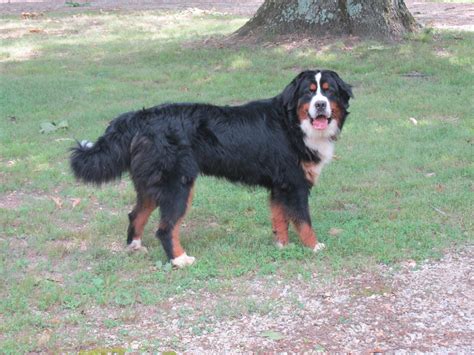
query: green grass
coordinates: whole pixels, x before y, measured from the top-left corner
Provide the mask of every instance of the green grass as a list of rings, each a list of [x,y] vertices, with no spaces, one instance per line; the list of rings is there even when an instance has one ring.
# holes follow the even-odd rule
[[[472,243],[473,139],[473,90],[473,33],[426,33],[395,45],[361,42],[348,49],[342,41],[336,41],[322,51],[308,47],[286,49],[282,46],[223,48],[203,45],[205,37],[226,35],[244,23],[246,19],[212,14],[138,12],[129,14],[123,13],[52,15],[28,22],[5,16],[1,21],[0,140],[0,247],[0,349],[5,352],[49,351],[102,347],[100,335],[91,338],[87,311],[91,309],[104,309],[111,313],[124,311],[119,318],[101,319],[102,328],[129,339],[135,335],[122,325],[133,322],[134,306],[159,306],[168,299],[187,290],[221,292],[229,284],[244,278],[276,275],[289,281],[297,275],[308,281],[314,272],[342,272],[365,269],[376,263],[392,263],[405,259],[423,260],[441,255],[444,249]],[[75,183],[68,168],[68,149],[75,139],[98,138],[110,120],[120,113],[169,101],[198,101],[227,104],[276,95],[302,68],[332,68],[353,85],[356,97],[351,104],[351,115],[337,146],[337,159],[326,168],[311,197],[311,210],[316,230],[328,249],[316,256],[301,246],[293,232],[289,248],[278,251],[272,244],[267,192],[201,176],[198,181],[193,207],[184,223],[182,241],[189,254],[197,257],[198,262],[187,270],[171,271],[159,242],[153,237],[157,219],[156,214],[146,229],[144,240],[150,254],[128,256],[123,250],[128,213],[134,202],[134,192],[128,179],[99,189]],[[270,312],[272,306],[242,301],[232,308],[224,302],[214,313],[221,317],[233,317],[235,312]],[[41,122],[68,120],[68,129],[40,135]],[[330,228],[343,229],[337,237],[328,235]],[[411,72],[425,73],[426,77],[406,77]],[[204,329],[196,325],[197,334]]]

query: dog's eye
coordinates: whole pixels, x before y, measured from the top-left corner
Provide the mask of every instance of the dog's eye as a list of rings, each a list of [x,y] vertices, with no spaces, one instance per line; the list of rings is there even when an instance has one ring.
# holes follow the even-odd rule
[[[312,92],[316,92],[317,88],[317,85],[314,83],[313,82],[310,86],[309,90]]]

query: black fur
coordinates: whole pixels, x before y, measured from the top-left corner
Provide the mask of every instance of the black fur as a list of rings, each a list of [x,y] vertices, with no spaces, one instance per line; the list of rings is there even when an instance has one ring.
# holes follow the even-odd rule
[[[310,150],[305,146],[297,112],[299,99],[308,94],[303,86],[315,76],[316,71],[306,71],[297,76],[280,94],[270,99],[256,101],[240,106],[226,107],[203,104],[167,104],[124,114],[113,120],[103,136],[91,147],[81,144],[72,149],[71,166],[76,178],[88,183],[101,184],[121,176],[122,172],[129,171],[137,192],[137,206],[130,215],[130,224],[127,242],[131,243],[136,233],[134,222],[138,214],[145,213],[145,202],[159,206],[161,213],[161,221],[157,236],[161,240],[169,259],[174,258],[172,232],[186,212],[188,198],[196,178],[200,174],[222,177],[234,182],[265,187],[271,191],[271,202],[282,204],[292,222],[311,224],[307,198],[311,187],[300,164],[304,161],[319,162],[318,153]],[[344,83],[335,72],[324,71],[325,75],[337,84],[337,99],[346,117],[349,98],[353,95],[350,86]]]

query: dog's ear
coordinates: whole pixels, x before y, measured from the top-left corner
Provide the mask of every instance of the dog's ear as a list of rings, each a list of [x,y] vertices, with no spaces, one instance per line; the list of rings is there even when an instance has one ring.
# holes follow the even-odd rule
[[[308,71],[303,71],[290,82],[285,88],[281,94],[280,94],[284,105],[288,111],[289,111],[296,108],[297,102],[296,94],[299,89],[302,77],[306,75]]]
[[[332,71],[331,70],[331,74],[338,85],[340,94],[343,101],[344,107],[347,109],[349,106],[349,100],[354,97],[352,90],[352,86],[349,84],[343,81],[336,72]]]

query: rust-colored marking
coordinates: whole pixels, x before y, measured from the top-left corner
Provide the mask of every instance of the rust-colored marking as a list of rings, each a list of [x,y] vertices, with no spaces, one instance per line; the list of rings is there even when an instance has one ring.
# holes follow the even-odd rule
[[[182,247],[180,243],[179,235],[180,227],[182,221],[181,217],[177,222],[172,231],[171,230],[172,242],[172,249],[173,259],[178,257],[182,255],[184,253],[184,249]]]
[[[289,221],[283,206],[277,203],[272,202],[270,205],[271,213],[271,217],[273,232],[275,236],[275,240],[283,246],[288,244],[289,240],[288,233],[288,229]]]
[[[309,104],[310,103],[303,103],[299,105],[297,110],[298,118],[302,121],[308,118]]]
[[[321,86],[323,90],[328,90],[329,88],[330,87],[328,82],[326,82],[321,85],[323,86]]]
[[[172,242],[172,250],[173,258],[176,258],[180,256],[185,252],[180,242],[179,235],[180,231],[180,227],[184,218],[192,203],[192,201],[194,193],[194,185],[193,185],[190,190],[187,200],[186,206],[186,210],[183,216],[180,218],[178,220],[174,226],[171,232]]]
[[[134,233],[133,240],[140,240],[143,234],[144,228],[150,216],[155,209],[157,205],[151,200],[145,200],[143,204],[139,206],[139,210],[138,210],[135,218],[133,221],[133,227]]]
[[[319,175],[316,171],[316,168],[317,164],[313,162],[302,162],[301,165],[305,174],[305,179],[306,177],[307,181],[313,185],[318,181]]]
[[[300,241],[301,239],[302,244],[312,249],[317,245],[317,238],[315,233],[311,227],[308,223],[295,223],[295,227],[299,235]]]
[[[340,123],[343,115],[342,110],[340,106],[337,102],[333,101],[331,101],[330,104],[332,112],[332,118],[336,120],[338,124],[339,128],[340,127]]]
[[[312,92],[316,92],[317,90],[317,84],[315,83],[311,83],[310,86],[310,91]]]

